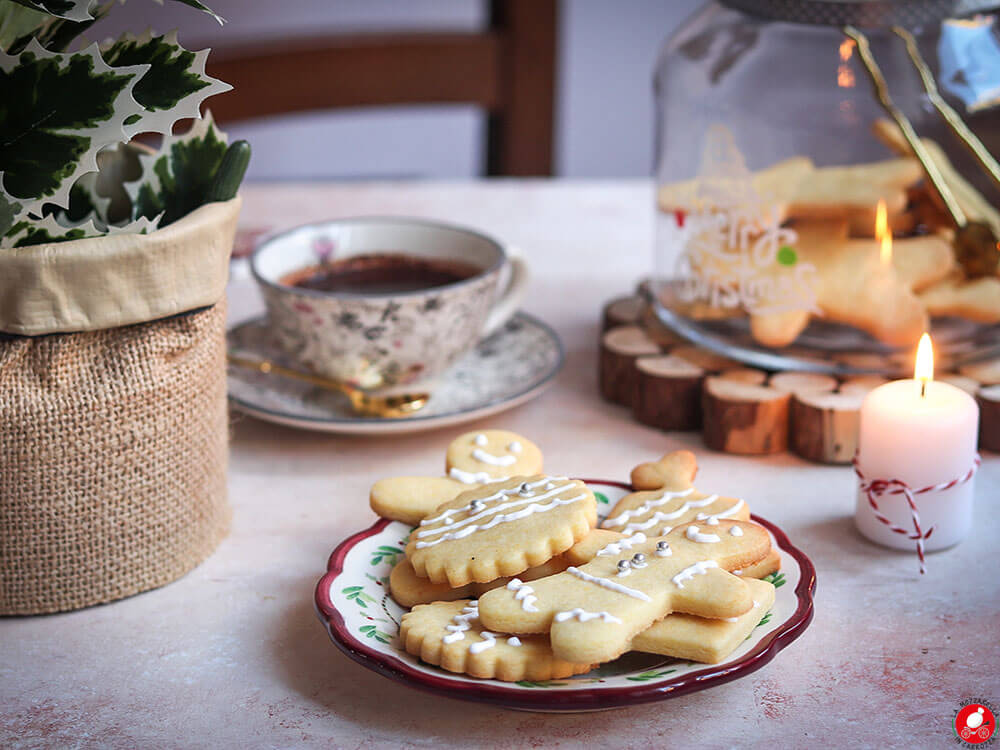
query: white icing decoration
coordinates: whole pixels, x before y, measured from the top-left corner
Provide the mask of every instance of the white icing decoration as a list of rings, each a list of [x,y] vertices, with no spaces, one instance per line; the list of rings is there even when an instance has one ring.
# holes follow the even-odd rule
[[[627,509],[617,516],[608,519],[604,522],[604,527],[624,525],[631,518],[643,515],[654,508],[662,506],[674,499],[686,497],[695,491],[693,487],[686,490],[678,492],[666,491],[657,497],[651,498],[635,509]],[[663,521],[678,517],[691,508],[703,507],[713,501],[687,501],[671,515],[664,516]]]
[[[553,619],[557,622],[562,622],[572,619],[576,619],[581,622],[585,622],[595,619],[600,619],[604,622],[608,623],[623,624],[621,619],[605,611],[597,612],[589,612],[579,607],[572,610],[557,613]]]
[[[711,526],[715,526],[719,525],[719,519],[714,516],[708,516],[704,514],[698,514],[699,517],[696,517],[696,520],[703,520],[707,525]],[[704,518],[700,518],[700,516],[704,516]]]
[[[520,647],[522,644],[521,640],[516,636],[512,636],[506,639],[507,644],[513,647]]]
[[[617,556],[624,550],[631,549],[632,546],[645,542],[647,538],[644,533],[639,532],[632,536],[621,539],[619,541],[610,543],[597,552],[595,556]]]
[[[668,534],[673,530],[672,526],[667,525],[662,528],[659,535],[664,536]]]
[[[545,512],[586,499],[588,496],[586,492],[565,500],[557,497],[545,505],[539,502],[566,490],[566,485],[538,496],[501,504],[493,508],[489,508],[455,523],[450,528],[456,529],[444,534],[445,528],[435,528],[425,529],[417,533],[418,538],[441,534],[439,538],[429,541],[417,541],[415,547],[419,549],[430,547],[443,542],[464,538],[478,531],[484,531],[505,523],[516,521],[527,517],[537,512]],[[499,512],[525,504],[529,504],[520,510],[505,514]],[[488,521],[480,525],[475,522],[490,514],[496,514]]]
[[[465,639],[465,631],[469,631],[471,621],[478,618],[478,604],[474,602],[463,608],[462,613],[452,618],[453,623],[446,626],[446,631],[450,631],[442,638],[443,643],[449,644]]]
[[[468,508],[468,506],[453,508],[447,509],[437,516],[424,519],[420,522],[419,526],[424,526],[431,525],[443,520],[452,515],[459,513]],[[517,490],[500,490],[491,495],[476,501],[486,504],[495,500],[504,498],[515,493]],[[528,484],[529,488],[534,488],[541,484],[543,480],[538,482]],[[497,479],[492,482],[499,482],[504,480]]]
[[[609,590],[615,591],[643,601],[650,601],[650,597],[642,592],[622,585],[610,580],[589,574],[573,566],[569,566],[566,572],[580,579],[600,586]]]
[[[689,540],[701,543],[716,543],[721,541],[720,536],[713,534],[708,534],[700,532],[697,526],[692,525],[687,527],[685,535]]]
[[[496,645],[496,635],[488,631],[483,631],[479,634],[484,640],[474,643],[469,646],[469,652],[473,654],[477,654]]]
[[[756,608],[760,606],[760,604],[757,600],[753,600],[753,607]]]
[[[698,561],[672,577],[672,582],[679,588],[684,588],[683,581],[688,580],[699,574],[706,574],[709,569],[714,568],[719,568],[718,563],[713,560]]]
[[[454,519],[450,517],[445,517],[444,520],[445,525],[451,525],[454,523]]]
[[[481,448],[477,448],[472,451],[472,457],[481,462],[496,466],[509,466],[515,463],[517,459],[512,455],[497,456],[487,452]]]
[[[473,440],[474,444],[482,447],[488,445],[488,439],[484,434],[480,433],[475,436]]]
[[[738,617],[731,617],[727,618],[720,618],[727,622],[734,623],[738,621]]]
[[[669,512],[656,511],[650,518],[643,522],[628,523],[624,530],[627,534],[637,530],[645,530],[650,528],[658,522],[675,520],[692,509],[704,507],[713,503],[718,499],[718,495],[710,495],[700,500],[685,501],[679,508]],[[603,527],[619,526],[624,524],[631,518],[643,515],[654,508],[662,505],[673,499],[686,496],[693,492],[693,487],[685,491],[676,493],[666,492],[659,497],[648,500],[636,509],[624,511],[616,517],[611,518],[604,522]]]
[[[518,454],[522,452],[523,447],[519,441],[513,441],[506,446],[509,452]]]
[[[492,477],[486,472],[467,472],[453,466],[449,471],[449,477],[465,484],[482,484],[506,481],[510,477]]]
[[[515,592],[515,600],[520,601],[523,610],[529,612],[535,612],[539,611],[535,604],[537,597],[533,595],[534,589],[516,577],[507,583],[506,588]]]
[[[716,525],[711,521],[714,519],[725,519],[731,517],[744,506],[744,502],[742,499],[738,499],[736,503],[729,508],[716,514],[710,514],[700,513],[696,516],[696,520],[705,521],[710,525]]]
[[[737,526],[733,526],[729,529],[729,533],[731,536],[738,537],[743,536],[744,533],[741,527]]]
[[[733,574],[739,576],[743,574],[743,569],[737,569],[732,571]]]

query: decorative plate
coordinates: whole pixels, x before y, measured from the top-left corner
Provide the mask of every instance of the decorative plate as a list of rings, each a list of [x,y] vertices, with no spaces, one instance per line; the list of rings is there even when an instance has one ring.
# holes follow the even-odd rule
[[[661,700],[719,685],[759,669],[803,632],[812,619],[815,569],[804,553],[797,549],[777,526],[755,515],[751,518],[768,529],[781,555],[781,571],[767,578],[776,586],[776,599],[771,611],[764,616],[749,638],[724,663],[709,665],[632,652],[585,674],[556,681],[510,683],[455,674],[425,663],[402,650],[397,638],[399,620],[405,611],[388,596],[388,572],[402,555],[411,526],[385,519],[341,542],[329,559],[327,572],[318,582],[315,598],[318,614],[334,642],[347,656],[384,676],[410,686],[449,697],[531,711],[564,712],[599,710]],[[623,483],[585,479],[597,496],[602,518],[630,488]]]
[[[296,380],[232,365],[228,369],[229,398],[240,410],[266,421],[312,430],[349,434],[374,434],[414,432],[465,422],[509,409],[540,395],[551,382],[563,364],[564,354],[559,337],[551,328],[532,316],[519,312],[498,331],[480,342],[444,375],[424,408],[411,417],[387,418],[359,416],[353,412],[346,396]],[[230,353],[250,358],[263,359],[294,368],[270,337],[266,319],[262,317],[241,324],[228,331],[228,344]]]

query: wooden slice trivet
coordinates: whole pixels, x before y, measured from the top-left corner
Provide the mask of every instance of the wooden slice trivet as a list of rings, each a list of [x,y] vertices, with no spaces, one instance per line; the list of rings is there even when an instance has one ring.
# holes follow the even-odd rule
[[[981,388],[976,396],[980,409],[980,447],[985,450],[1000,452],[1000,385],[992,385]]]
[[[866,375],[850,376],[843,381],[838,389],[840,393],[855,393],[865,395],[870,391],[877,387],[886,383],[890,382],[887,378],[877,375]]]
[[[746,367],[739,367],[725,370],[718,375],[722,378],[736,381],[753,385],[764,385],[767,381],[768,375],[765,371]]]
[[[639,376],[633,404],[633,416],[638,422],[668,431],[683,431],[696,430],[701,426],[702,418],[700,397],[702,384],[706,374],[704,369],[684,358],[672,354],[650,357],[641,357],[634,362]]]
[[[818,373],[798,372],[789,371],[773,374],[768,382],[769,386],[792,394],[833,392],[838,386],[838,381],[834,377]]]
[[[987,386],[997,385],[1000,384],[1000,358],[987,360],[970,364],[959,368],[959,373],[967,377],[969,377]]]
[[[613,328],[628,325],[638,324],[642,319],[643,313],[647,306],[646,302],[641,296],[633,295],[614,299],[604,306],[602,318],[602,333]]]
[[[841,464],[851,462],[857,448],[860,408],[866,394],[858,389],[852,391],[835,393],[818,391],[797,392],[792,399],[791,414],[791,441],[793,451],[801,457],[815,462]]]
[[[660,354],[660,348],[649,338],[644,329],[638,326],[631,325],[611,329],[604,334],[601,341],[599,379],[601,393],[605,399],[630,407],[638,384],[638,374],[634,364],[639,356]]]
[[[703,417],[703,438],[708,448],[738,454],[761,455],[785,452],[788,446],[789,412],[790,394],[768,386],[754,385],[719,377],[714,376],[705,378],[702,395]]]
[[[613,300],[605,306],[600,350],[599,369],[600,392],[605,399],[631,408],[636,421],[668,431],[691,431],[702,427],[705,444],[717,450],[745,454],[770,454],[790,449],[805,459],[827,463],[850,463],[856,446],[860,405],[869,391],[889,381],[880,375],[857,375],[838,380],[828,375],[796,372],[766,373],[686,343],[661,323],[641,293]],[[945,373],[938,378],[977,396],[981,410],[981,441],[983,449],[1000,451],[1000,395],[993,386],[1000,386],[1000,358],[961,367],[959,373]],[[884,365],[898,358],[871,353],[836,354],[833,359],[862,368]]]

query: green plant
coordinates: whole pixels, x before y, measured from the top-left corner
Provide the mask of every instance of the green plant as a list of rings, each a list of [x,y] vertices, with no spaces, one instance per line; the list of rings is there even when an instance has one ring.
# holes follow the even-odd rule
[[[21,246],[128,232],[146,233],[175,221],[206,202],[232,198],[245,171],[249,154],[246,142],[234,143],[227,158],[226,136],[217,130],[210,116],[201,119],[201,102],[232,87],[204,73],[208,50],[193,52],[182,47],[174,34],[126,34],[102,44],[78,45],[79,36],[109,12],[115,0],[0,0],[0,171],[0,248]],[[162,142],[158,151],[121,147],[139,133],[161,134]],[[197,118],[188,134],[171,135],[176,121]],[[222,19],[197,0],[175,0],[214,16],[221,24]]]

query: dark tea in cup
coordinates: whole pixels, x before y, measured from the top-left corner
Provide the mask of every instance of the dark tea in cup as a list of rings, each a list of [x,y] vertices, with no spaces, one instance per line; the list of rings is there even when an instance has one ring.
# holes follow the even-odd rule
[[[322,292],[350,293],[364,295],[388,295],[426,290],[451,284],[467,279],[481,272],[480,268],[455,259],[426,258],[397,253],[378,253],[352,256],[297,270],[283,276],[280,281],[285,285]]]

